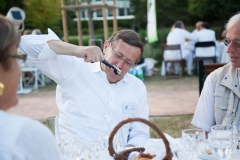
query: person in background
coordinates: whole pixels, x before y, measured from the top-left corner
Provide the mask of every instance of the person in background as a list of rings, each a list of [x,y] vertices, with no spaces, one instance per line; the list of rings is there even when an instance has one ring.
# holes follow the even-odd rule
[[[195,42],[197,39],[196,35],[193,34],[185,30],[184,23],[181,21],[176,21],[173,26],[170,33],[168,34],[167,39],[167,45],[174,45],[179,44],[181,45],[182,57],[182,58],[186,60],[187,70],[188,75],[192,75],[193,65],[193,56],[194,46],[187,42],[191,41]],[[178,54],[175,54],[177,52],[173,51],[165,51],[165,59],[169,59],[173,60],[175,59],[179,59]],[[174,65],[169,63],[168,67],[167,65],[167,69],[168,73],[170,71],[171,73],[171,67],[174,67],[174,71],[177,72],[181,71],[180,70],[180,64],[174,64]],[[162,66],[162,70],[161,75],[163,76],[167,73],[164,73],[164,68],[165,66],[163,61]]]
[[[46,75],[57,83],[56,96],[56,101],[59,111],[58,124],[59,132],[55,135],[60,138],[65,136],[78,135],[84,138],[86,147],[90,141],[98,140],[98,132],[109,132],[122,120],[132,117],[136,117],[149,119],[149,114],[146,95],[146,88],[142,81],[128,73],[129,69],[137,63],[142,58],[143,52],[143,44],[137,33],[131,30],[121,30],[113,34],[109,39],[105,41],[103,49],[104,55],[99,47],[95,46],[78,46],[67,43],[61,41],[52,30],[48,29],[48,35],[30,35],[22,36],[19,48],[20,52],[28,55],[29,60]],[[130,146],[144,146],[149,138],[149,127],[143,124],[133,122],[125,125],[122,129],[123,141],[123,145]],[[104,58],[108,63],[121,69],[121,75],[116,75],[113,70],[101,62]]]
[[[194,31],[194,35],[195,33],[197,37],[197,42],[203,42],[212,41],[216,43],[216,40],[215,31],[211,30],[212,29],[208,29],[204,26],[208,23],[200,21],[196,23],[196,30],[198,31]],[[195,56],[198,57],[205,57],[214,56],[216,51],[215,47],[211,46],[212,47],[199,47],[195,49]],[[205,59],[207,60],[204,60],[204,64],[211,63],[215,63],[211,60],[209,59]]]
[[[60,152],[53,135],[48,128],[39,122],[22,116],[8,114],[7,110],[14,106],[18,103],[18,99],[16,93],[21,74],[21,71],[19,65],[20,61],[26,59],[26,56],[17,54],[17,49],[19,44],[20,38],[20,32],[16,30],[12,22],[4,17],[5,16],[0,15],[0,160],[24,160],[28,159],[31,160],[61,160]]]
[[[232,124],[237,126],[238,130],[240,130],[240,89],[239,83],[240,81],[239,71],[240,65],[240,13],[238,13],[231,18],[226,25],[227,34],[224,43],[227,47],[227,52],[230,58],[230,62],[231,62],[220,68],[211,73],[207,78],[200,96],[194,116],[191,123],[196,126],[206,131],[206,132],[210,132],[212,126],[222,124]]]
[[[28,29],[26,30],[24,30],[23,35],[33,34],[32,33],[32,31]]]

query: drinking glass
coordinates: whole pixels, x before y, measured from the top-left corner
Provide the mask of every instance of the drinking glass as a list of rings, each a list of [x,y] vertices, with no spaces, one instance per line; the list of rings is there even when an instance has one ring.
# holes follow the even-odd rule
[[[106,131],[99,131],[98,134],[98,141],[101,146],[101,148],[103,151],[107,151],[108,149],[108,143],[110,132]]]
[[[99,159],[100,155],[100,153],[102,150],[101,143],[100,145],[99,141],[90,141],[88,145],[89,153],[88,157],[92,159]]]
[[[224,160],[229,158],[235,154],[237,146],[238,140],[238,134],[237,127],[234,125],[216,125],[212,127],[211,128],[211,150],[215,156],[217,156],[219,159]]]
[[[182,131],[182,145],[185,147],[182,147],[182,151],[181,155],[182,159],[188,160],[192,159],[196,159],[199,152],[200,146],[204,145],[206,139],[205,135],[205,131],[204,131],[200,129],[187,129]]]
[[[61,138],[60,143],[60,148],[62,156],[63,159],[66,160],[73,160],[80,159],[81,155],[83,152],[84,145],[84,141],[82,137],[78,136],[71,136],[67,137]]]

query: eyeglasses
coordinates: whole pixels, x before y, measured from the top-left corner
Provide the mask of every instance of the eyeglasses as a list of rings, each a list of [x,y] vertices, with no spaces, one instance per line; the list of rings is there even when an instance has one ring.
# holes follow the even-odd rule
[[[8,57],[16,58],[17,59],[19,64],[21,65],[19,66],[23,66],[27,58],[27,55],[23,54],[10,54]]]
[[[231,41],[230,39],[226,38],[223,40],[223,42],[226,46],[230,45],[230,42],[232,46],[236,47],[240,47],[240,41]]]
[[[110,47],[115,58],[119,60],[123,60],[125,65],[129,67],[131,67],[135,65],[135,63],[128,59],[125,59],[123,55],[120,53],[114,51],[111,44],[110,43]]]

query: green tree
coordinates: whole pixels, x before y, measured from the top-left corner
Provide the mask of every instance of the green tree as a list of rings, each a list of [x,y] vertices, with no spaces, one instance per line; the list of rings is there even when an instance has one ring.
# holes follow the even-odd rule
[[[190,14],[195,15],[201,18],[210,22],[220,22],[222,26],[223,25],[227,22],[228,19],[240,10],[240,4],[239,0],[188,0],[189,2],[189,10]]]
[[[0,0],[0,13],[4,15],[6,15],[8,11],[11,7],[17,7],[22,8],[22,1],[24,0]]]
[[[50,28],[56,32],[59,33],[61,28],[60,27],[59,22],[61,19],[60,0],[23,0],[24,8],[24,10],[26,14],[26,20],[27,26],[30,26],[30,28],[36,28],[40,29],[43,33],[46,33],[47,32],[47,28]]]
[[[191,21],[191,16],[188,12],[188,0],[167,0],[169,1],[163,0],[157,0],[155,1],[156,5],[156,11],[158,27],[170,27],[174,22],[178,20],[183,20],[185,24],[186,23],[193,23],[193,21]],[[130,4],[132,8],[132,12],[135,16],[134,22],[141,28],[146,28],[147,22],[147,0],[130,0]]]

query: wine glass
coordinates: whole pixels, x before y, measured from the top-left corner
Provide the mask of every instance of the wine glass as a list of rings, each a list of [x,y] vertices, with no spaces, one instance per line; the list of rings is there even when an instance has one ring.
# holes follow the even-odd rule
[[[211,149],[214,155],[220,159],[223,160],[227,159],[234,155],[236,151],[238,140],[238,134],[237,127],[234,125],[216,125],[212,127],[211,128]]]

